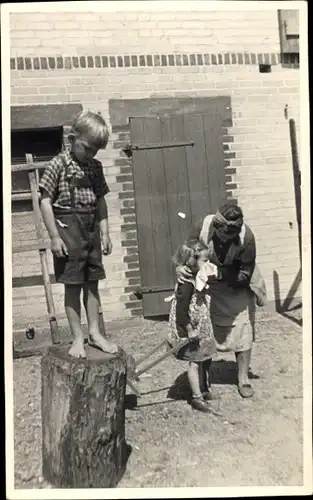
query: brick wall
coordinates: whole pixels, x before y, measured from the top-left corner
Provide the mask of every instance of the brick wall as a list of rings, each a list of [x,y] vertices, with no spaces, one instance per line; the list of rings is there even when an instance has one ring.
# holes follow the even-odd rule
[[[227,162],[233,194],[244,210],[247,223],[252,226],[257,240],[258,260],[266,279],[270,300],[274,300],[273,272],[277,271],[282,300],[287,296],[300,267],[296,213],[288,121],[285,114],[286,104],[291,118],[299,125],[299,71],[296,63],[284,68],[280,63],[277,11],[247,12],[216,12],[194,13],[87,13],[11,14],[11,105],[80,102],[84,107],[99,111],[110,121],[109,104],[110,99],[138,99],[156,97],[194,97],[230,95],[234,123],[228,133],[235,139],[229,146]],[[114,247],[114,253],[105,259],[108,280],[101,284],[102,301],[108,319],[127,317],[140,312],[140,305],[131,292],[131,287],[140,277],[136,256],[136,246],[132,186],[130,180],[123,176],[131,174],[127,158],[116,145],[123,137],[113,129],[107,150],[99,154],[111,192],[107,198],[110,214],[110,229]],[[17,325],[23,322],[28,310],[34,312],[35,303],[38,318],[45,315],[41,287],[14,289],[14,319]],[[20,276],[24,264],[21,255],[13,258],[13,276]],[[54,284],[58,314],[62,315],[62,291]],[[271,73],[259,73],[259,63],[271,64]],[[127,245],[126,240],[134,241],[134,246]]]
[[[116,54],[135,54],[144,51],[148,53],[189,52],[230,52],[234,50],[245,52],[279,52],[279,34],[277,28],[277,12],[273,10],[251,11],[233,11],[235,12],[223,11],[199,12],[119,12],[87,13],[59,12],[11,14],[10,18],[11,28],[11,56],[46,56],[65,55]]]

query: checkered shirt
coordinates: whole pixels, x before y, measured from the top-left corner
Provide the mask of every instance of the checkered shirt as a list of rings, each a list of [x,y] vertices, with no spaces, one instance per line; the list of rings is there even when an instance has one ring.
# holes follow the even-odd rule
[[[39,187],[41,191],[46,191],[52,200],[54,206],[65,207],[71,207],[71,199],[69,185],[69,181],[74,177],[79,180],[86,175],[92,181],[93,187],[74,187],[75,207],[92,207],[96,205],[98,198],[106,195],[109,191],[103,172],[102,165],[100,161],[93,159],[86,165],[78,164],[73,158],[70,151],[66,151],[53,158],[46,167],[39,183]],[[66,177],[65,167],[63,162],[62,155],[66,162],[68,167],[68,173]]]

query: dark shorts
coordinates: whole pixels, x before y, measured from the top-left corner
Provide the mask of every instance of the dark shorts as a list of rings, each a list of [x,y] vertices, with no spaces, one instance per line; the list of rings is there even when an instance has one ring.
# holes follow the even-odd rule
[[[68,256],[59,258],[54,256],[54,267],[56,282],[60,283],[76,285],[88,282],[95,282],[106,277],[102,262],[102,255],[99,223],[96,219],[96,215],[95,210],[87,209],[76,209],[76,214],[70,210],[55,209],[54,214],[59,234],[66,246],[68,251]]]

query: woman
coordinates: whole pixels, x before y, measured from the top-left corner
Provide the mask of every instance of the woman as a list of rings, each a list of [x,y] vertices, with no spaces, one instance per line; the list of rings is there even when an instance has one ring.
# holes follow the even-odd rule
[[[253,339],[254,327],[255,296],[250,287],[250,283],[255,267],[256,253],[255,238],[250,228],[243,223],[243,214],[241,208],[234,204],[227,204],[221,206],[215,215],[209,215],[200,221],[191,232],[190,237],[197,238],[209,248],[209,260],[218,267],[217,277],[210,278],[208,292],[211,297],[211,318],[218,350],[223,352],[228,351],[235,352],[238,369],[238,391],[243,398],[252,397],[254,391],[249,381],[248,374],[250,364]],[[191,275],[190,270],[185,266],[180,266],[176,268],[178,282],[185,282]]]

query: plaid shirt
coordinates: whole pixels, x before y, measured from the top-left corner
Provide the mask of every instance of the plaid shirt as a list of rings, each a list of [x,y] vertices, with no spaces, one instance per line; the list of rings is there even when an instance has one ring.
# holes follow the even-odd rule
[[[45,190],[51,198],[54,206],[58,206],[64,208],[71,208],[71,198],[70,194],[69,183],[74,178],[78,180],[86,177],[90,182],[90,186],[86,187],[74,186],[75,207],[89,207],[95,206],[97,202],[97,198],[105,196],[109,191],[105,178],[103,174],[102,165],[98,160],[93,159],[86,165],[78,164],[73,158],[70,151],[66,151],[53,158],[46,167],[44,173],[41,178],[39,183],[39,187],[41,191]],[[68,172],[66,177],[65,168],[63,158],[68,166]]]

